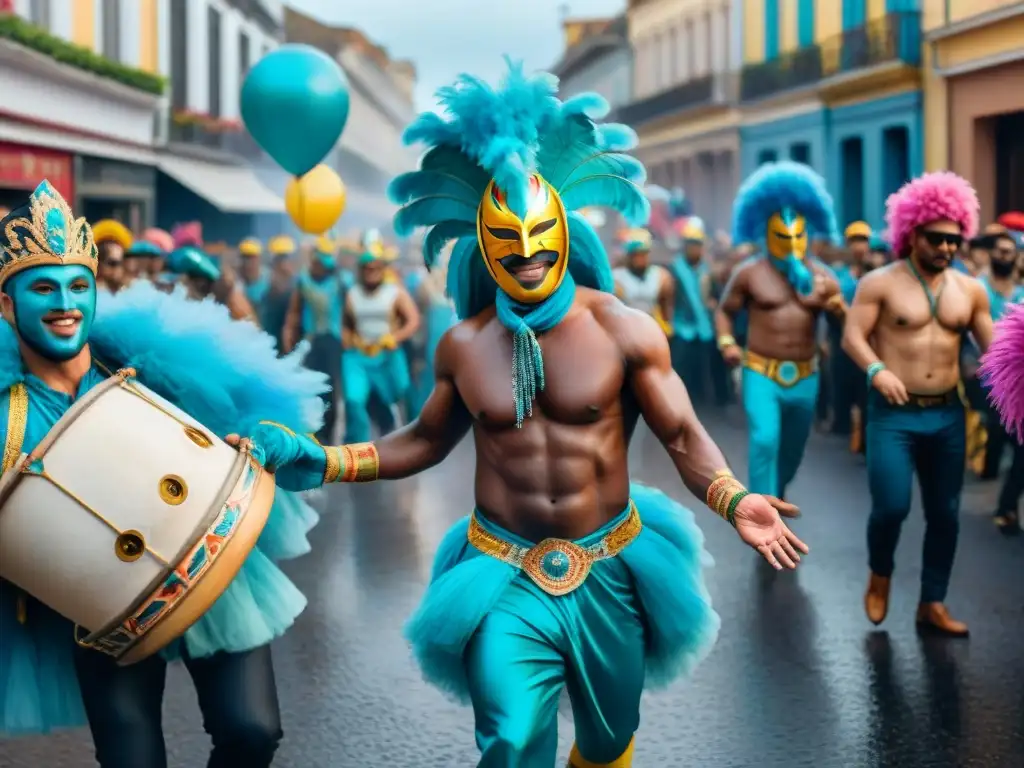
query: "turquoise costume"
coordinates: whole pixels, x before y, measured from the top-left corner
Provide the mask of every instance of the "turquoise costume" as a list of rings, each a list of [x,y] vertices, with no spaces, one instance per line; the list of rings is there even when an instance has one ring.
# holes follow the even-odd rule
[[[701,576],[708,559],[691,513],[659,491],[633,485],[629,507],[601,528],[574,542],[550,539],[538,544],[504,530],[478,509],[454,525],[440,545],[427,592],[405,631],[426,679],[461,702],[473,704],[481,767],[551,768],[556,758],[557,707],[561,690],[567,687],[573,706],[577,743],[569,763],[573,766],[630,766],[642,689],[664,685],[693,666],[710,648],[719,627]],[[466,75],[440,95],[448,115],[423,114],[407,130],[405,140],[429,145],[419,170],[396,178],[388,192],[401,207],[394,222],[400,236],[419,226],[428,227],[423,250],[429,267],[447,241],[456,240],[447,272],[448,291],[462,320],[493,309],[509,334],[514,376],[509,390],[521,425],[531,418],[534,397],[545,387],[543,354],[535,337],[558,324],[573,305],[578,285],[610,293],[615,289],[606,253],[594,230],[577,209],[604,205],[637,222],[647,216],[642,166],[625,153],[635,145],[635,134],[625,126],[595,123],[608,109],[603,99],[590,93],[559,102],[555,82],[544,75],[528,78],[514,65],[500,90]],[[524,233],[526,208],[554,232],[564,217],[570,236],[558,258],[567,271],[546,297],[532,303],[517,302],[493,277],[476,230],[477,211],[489,204],[513,212]],[[305,438],[263,426],[257,438],[278,467],[284,487],[306,488],[326,480],[366,481],[377,479],[376,448],[358,444],[324,449]],[[552,242],[541,236],[535,246],[517,238],[515,245],[531,254],[545,253]],[[515,230],[501,230],[484,224],[510,241]],[[555,211],[551,193],[558,195],[565,208]]]
[[[346,293],[347,308],[358,331],[363,323],[363,312],[374,312],[376,330],[369,333],[363,331],[360,340],[362,348],[346,348],[342,354],[342,384],[345,406],[345,442],[352,443],[368,442],[371,437],[371,397],[376,399],[382,431],[390,432],[394,422],[392,408],[404,402],[411,383],[408,359],[404,348],[387,348],[380,343],[391,334],[387,316],[393,313],[394,297],[398,284],[384,282],[372,292],[365,292],[358,281]],[[381,259],[368,251],[360,257],[360,265]]]
[[[106,371],[131,366],[142,383],[184,410],[219,435],[250,432],[263,419],[293,424],[306,431],[317,428],[322,414],[318,393],[326,386],[323,378],[300,367],[297,356],[278,359],[271,339],[250,324],[230,321],[227,310],[211,301],[191,302],[180,288],[169,296],[143,280],[117,295],[95,297],[95,250],[85,221],[74,222],[67,207],[46,181],[33,193],[33,206],[44,208],[47,230],[27,228],[19,218],[13,230],[23,243],[1,239],[0,281],[16,307],[16,329],[0,321],[0,435],[5,443],[5,462],[33,449],[74,402],[108,375]],[[209,658],[220,652],[244,652],[265,645],[288,629],[305,606],[305,598],[273,561],[292,558],[309,551],[308,532],[319,520],[314,510],[293,493],[279,491],[263,534],[236,578],[210,610],[163,654],[167,657]],[[0,734],[39,733],[86,723],[73,658],[77,651],[70,622],[23,594],[9,583],[0,582]],[[53,390],[23,367],[18,338],[53,361],[78,356],[87,341],[94,361],[74,397]],[[53,304],[37,312],[81,312],[80,334],[70,340],[38,337],[27,316],[32,292]],[[46,230],[46,244],[31,246],[45,252],[42,266],[21,266],[24,239],[37,237]],[[25,292],[22,283],[52,280],[55,290]],[[23,429],[11,403],[28,402]],[[62,353],[60,346],[74,342],[76,349]]]
[[[806,262],[808,236],[837,238],[837,229],[832,203],[822,179],[805,165],[789,162],[764,164],[746,180],[738,192],[733,211],[733,242],[760,244],[763,257],[784,275],[796,294],[807,296],[813,289],[813,274]],[[769,360],[747,349],[742,376],[742,393],[749,429],[749,487],[751,492],[781,497],[797,473],[814,421],[819,387],[818,360],[800,361]]]

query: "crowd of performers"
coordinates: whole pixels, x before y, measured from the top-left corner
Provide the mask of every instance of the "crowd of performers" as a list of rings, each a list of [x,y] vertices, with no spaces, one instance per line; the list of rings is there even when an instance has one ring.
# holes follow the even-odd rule
[[[813,424],[819,389],[819,318],[843,320],[842,346],[870,385],[866,406],[870,490],[868,618],[884,620],[894,553],[916,473],[922,486],[927,527],[918,624],[949,633],[967,632],[943,607],[955,549],[966,442],[958,357],[966,334],[985,353],[984,372],[1013,430],[1024,421],[1021,351],[1024,312],[1012,312],[995,335],[987,285],[951,268],[963,243],[977,234],[978,203],[968,183],[950,173],[930,174],[910,182],[888,202],[888,242],[896,259],[863,276],[850,296],[842,276],[813,256],[809,242],[837,237],[835,215],[821,179],[803,165],[768,163],[746,180],[735,204],[734,237],[751,248],[717,292],[711,289],[700,224],[692,220],[668,269],[649,265],[650,235],[631,230],[623,266],[614,271],[602,242],[581,210],[604,205],[641,227],[650,211],[630,129],[600,121],[608,106],[593,94],[560,101],[554,79],[512,66],[498,89],[466,75],[444,93],[444,114],[424,113],[406,130],[407,141],[427,145],[419,170],[397,177],[389,189],[399,236],[423,227],[426,271],[404,281],[390,275],[386,250],[369,238],[349,265],[331,243],[316,242],[301,272],[290,239],[271,240],[269,267],[257,241],[241,243],[237,275],[204,247],[195,226],[133,237],[116,224],[78,220],[48,182],[0,222],[0,301],[5,470],[111,369],[132,364],[143,382],[234,444],[248,436],[280,488],[270,522],[242,570],[210,611],[163,654],[126,668],[75,642],[70,622],[6,583],[0,585],[0,731],[37,733],[89,722],[102,768],[166,767],[160,712],[166,662],[179,658],[190,672],[214,747],[209,766],[269,766],[282,735],[269,646],[301,612],[306,600],[274,563],[307,551],[316,513],[296,494],[332,483],[404,479],[437,465],[471,432],[475,446],[475,506],[442,540],[427,590],[405,633],[426,680],[473,709],[480,767],[550,768],[556,761],[559,693],[567,688],[576,727],[569,767],[631,766],[642,692],[674,681],[708,653],[720,628],[701,574],[708,560],[693,514],[663,492],[630,481],[626,448],[640,417],[664,446],[685,486],[775,569],[795,568],[809,548],[782,522],[798,510],[785,500]],[[749,480],[742,484],[697,418],[686,384],[725,403],[730,375],[719,363],[742,369],[740,392],[750,429]],[[320,397],[344,406],[345,438],[335,445]],[[374,401],[386,435],[371,443]],[[397,405],[404,406],[410,423],[393,430]],[[426,350],[410,366],[407,348]]]

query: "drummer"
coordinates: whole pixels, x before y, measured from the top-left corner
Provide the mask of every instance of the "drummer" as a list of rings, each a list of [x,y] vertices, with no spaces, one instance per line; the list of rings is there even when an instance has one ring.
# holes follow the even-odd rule
[[[100,306],[105,314],[97,319],[96,256],[92,232],[84,219],[75,220],[68,205],[45,180],[26,203],[0,221],[0,350],[0,438],[4,443],[2,471],[6,473],[24,451],[31,451],[82,396],[108,376],[97,357],[110,367],[140,359],[138,380],[220,435],[265,419],[300,424],[303,431],[315,431],[320,421],[301,416],[316,411],[324,380],[278,359],[260,332],[189,303],[178,294],[163,295],[144,280]],[[283,559],[308,550],[309,509],[295,508],[296,498],[278,493],[263,535],[215,606],[165,652],[124,668],[98,650],[75,646],[72,623],[0,580],[0,734],[38,733],[90,723],[100,768],[164,768],[167,764],[161,721],[166,658],[182,658],[196,686],[203,722],[213,742],[211,768],[264,768],[270,766],[282,734],[269,642],[285,633],[305,606],[305,598],[270,558]],[[145,446],[146,431],[140,428],[140,449],[159,452],[159,445]]]

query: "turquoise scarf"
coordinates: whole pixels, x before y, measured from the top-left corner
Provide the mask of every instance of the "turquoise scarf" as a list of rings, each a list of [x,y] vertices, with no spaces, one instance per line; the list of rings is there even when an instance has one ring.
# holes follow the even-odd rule
[[[521,428],[525,418],[532,416],[532,406],[538,392],[544,390],[545,382],[542,351],[535,334],[546,332],[555,326],[566,316],[574,301],[576,286],[570,274],[566,273],[559,287],[545,300],[536,304],[524,304],[516,301],[499,289],[496,298],[497,317],[504,327],[513,334],[513,393],[515,402],[517,427]]]
[[[712,340],[714,334],[711,318],[700,291],[700,281],[708,267],[703,263],[694,268],[683,256],[677,256],[673,264],[674,271],[682,290],[682,295],[677,298],[677,305],[681,301],[688,305],[689,313],[684,313],[679,311],[675,313],[674,324],[680,337],[688,342],[697,339],[704,341]],[[693,323],[688,322],[684,318],[691,316],[695,319]]]
[[[785,277],[794,290],[801,296],[809,296],[813,289],[813,274],[804,261],[791,254],[786,259],[780,259],[768,254],[767,257],[770,261]]]

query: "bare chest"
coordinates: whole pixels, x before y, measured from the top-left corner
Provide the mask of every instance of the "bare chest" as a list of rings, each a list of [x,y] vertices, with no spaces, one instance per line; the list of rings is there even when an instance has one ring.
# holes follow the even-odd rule
[[[596,423],[618,406],[625,376],[625,367],[614,341],[592,320],[566,322],[539,337],[543,357],[544,385],[533,404],[534,416],[567,425]],[[513,386],[513,347],[511,335],[498,325],[479,335],[458,368],[454,380],[464,404],[481,427],[498,430],[515,426],[516,416]]]
[[[799,313],[811,316],[822,308],[829,297],[829,282],[823,274],[815,269],[812,292],[806,296],[799,296],[786,279],[779,271],[766,262],[761,262],[751,275],[749,293],[752,307],[766,312],[790,308]]]
[[[950,280],[930,297],[918,283],[901,279],[895,281],[885,303],[885,321],[894,328],[911,331],[923,329],[933,324],[953,334],[960,334],[968,328],[971,317],[972,309],[970,297],[957,284]]]

